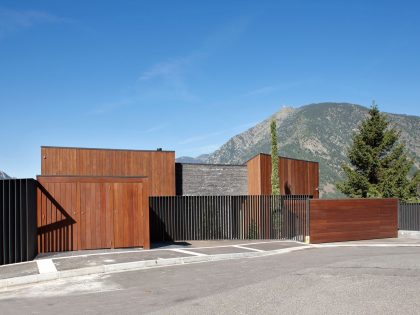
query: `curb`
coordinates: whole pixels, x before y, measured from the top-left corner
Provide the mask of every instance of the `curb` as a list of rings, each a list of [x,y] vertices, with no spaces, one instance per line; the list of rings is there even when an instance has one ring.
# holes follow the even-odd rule
[[[243,258],[254,258],[287,253],[311,248],[311,246],[300,246],[296,247],[293,247],[263,252],[250,252],[226,254],[222,254],[199,256],[194,256],[149,260],[113,264],[96,266],[48,273],[33,275],[4,279],[0,280],[0,292],[19,286],[38,283],[48,281],[68,278],[87,275],[113,273],[147,269],[159,267],[172,266],[187,264],[227,260]]]
[[[350,247],[420,247],[420,244],[368,244],[347,244],[331,243],[329,244],[314,244],[302,246],[292,247],[269,251],[261,252],[250,252],[236,253],[220,254],[200,256],[194,256],[171,258],[164,258],[152,260],[137,261],[131,262],[80,268],[76,269],[33,275],[4,279],[0,280],[0,292],[2,292],[15,287],[43,282],[80,276],[99,274],[115,273],[127,271],[142,270],[160,267],[182,265],[186,264],[199,263],[228,260],[244,258],[254,258],[270,256],[308,249],[319,248]]]

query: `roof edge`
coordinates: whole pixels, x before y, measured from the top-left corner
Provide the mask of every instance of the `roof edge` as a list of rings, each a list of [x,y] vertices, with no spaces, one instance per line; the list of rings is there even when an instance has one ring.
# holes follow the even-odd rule
[[[220,164],[202,163],[191,163],[175,162],[175,164],[188,165],[194,165],[211,166],[225,166],[240,167],[244,167],[247,165],[245,164]]]
[[[279,158],[283,158],[293,160],[306,162],[317,163],[319,164],[319,161],[308,160],[293,158],[280,155],[278,155]],[[261,155],[271,156],[271,154],[267,154],[267,153],[260,152],[249,159],[245,162],[243,163],[246,164],[251,160]]]
[[[67,149],[73,149],[90,150],[94,150],[113,151],[122,151],[141,152],[160,152],[171,153],[175,153],[175,151],[173,150],[164,150],[160,151],[156,150],[149,150],[129,149],[121,149],[105,148],[101,148],[81,147],[61,146],[41,146],[41,150],[43,148],[48,148]]]

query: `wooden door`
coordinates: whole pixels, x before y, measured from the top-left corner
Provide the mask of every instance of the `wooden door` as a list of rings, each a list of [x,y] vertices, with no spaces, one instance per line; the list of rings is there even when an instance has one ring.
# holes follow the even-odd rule
[[[145,221],[144,212],[148,210],[148,205],[145,206],[144,187],[142,183],[113,183],[114,226],[114,247],[116,248],[144,246],[144,219]]]
[[[149,186],[147,178],[103,177],[75,177],[42,176],[38,177],[39,183],[37,201],[38,233],[39,253],[60,251],[142,246],[147,249],[150,245],[149,224],[149,199],[148,192]]]
[[[80,183],[80,249],[91,249],[108,248],[112,247],[112,188],[112,184],[92,182],[90,183]]]

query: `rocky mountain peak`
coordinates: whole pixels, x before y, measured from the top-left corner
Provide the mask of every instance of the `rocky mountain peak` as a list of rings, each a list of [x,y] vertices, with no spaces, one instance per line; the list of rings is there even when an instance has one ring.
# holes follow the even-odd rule
[[[4,172],[0,170],[0,179],[10,179],[11,177]]]

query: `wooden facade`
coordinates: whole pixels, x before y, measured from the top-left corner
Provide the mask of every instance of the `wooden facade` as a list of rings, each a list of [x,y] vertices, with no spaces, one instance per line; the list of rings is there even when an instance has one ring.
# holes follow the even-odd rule
[[[314,198],[319,198],[319,163],[317,162],[293,159],[279,156],[279,172],[280,194],[285,195],[310,195]],[[271,156],[267,154],[258,154],[247,162],[248,176],[248,194],[253,195],[271,195]]]
[[[71,148],[63,147],[41,147],[41,175],[46,176],[121,176],[144,176],[149,178],[150,194],[153,196],[171,196],[176,194],[175,187],[175,152],[171,151],[149,151],[127,150],[105,149]]]
[[[51,252],[106,248],[139,247],[150,248],[149,221],[149,187],[148,178],[130,177],[90,177],[68,176],[38,176],[37,207],[38,249],[39,253]]]
[[[397,237],[398,233],[398,199],[354,199],[324,200],[320,199],[318,200],[310,200],[310,239],[311,243],[319,243],[343,241],[389,238]]]

